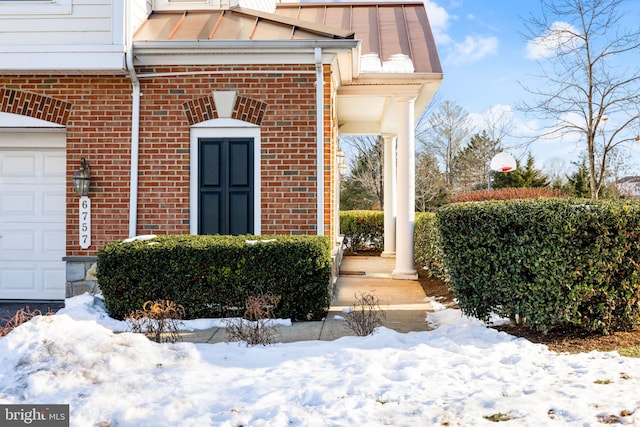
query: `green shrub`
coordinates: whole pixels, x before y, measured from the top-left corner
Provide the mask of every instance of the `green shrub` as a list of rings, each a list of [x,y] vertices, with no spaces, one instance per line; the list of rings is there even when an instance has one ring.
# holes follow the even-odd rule
[[[384,244],[384,213],[380,211],[355,210],[351,211],[340,211],[340,231],[345,237],[344,243],[346,251],[351,253],[366,250],[382,251]]]
[[[146,300],[170,300],[184,307],[186,319],[223,317],[227,307],[242,307],[249,296],[270,294],[278,298],[278,304],[274,311],[275,316],[297,320],[320,319],[329,307],[328,287],[331,274],[331,259],[328,238],[320,236],[160,236],[148,241],[112,242],[98,252],[98,280],[105,299],[105,305],[111,316],[121,319],[129,313],[141,308]]]
[[[414,260],[417,268],[425,270],[429,276],[449,281],[445,272],[444,257],[439,240],[439,233],[436,220],[436,213],[422,212],[424,213],[416,213],[414,231]]]
[[[357,210],[353,211],[341,211],[340,216],[340,231],[345,237],[345,247],[347,253],[355,253],[366,250],[382,251],[384,246],[384,213],[380,211],[372,211]],[[416,212],[414,228],[414,258],[416,266],[420,269],[424,268],[430,276],[446,280],[442,250],[440,249],[438,232],[434,213],[424,212]]]
[[[447,272],[451,278],[451,286],[464,313],[487,321],[492,312],[518,320],[537,330],[545,332],[554,328],[572,325],[588,331],[607,332],[632,328],[640,323],[640,279],[638,262],[640,258],[640,205],[620,202],[555,199],[454,204],[438,210],[437,219]]]

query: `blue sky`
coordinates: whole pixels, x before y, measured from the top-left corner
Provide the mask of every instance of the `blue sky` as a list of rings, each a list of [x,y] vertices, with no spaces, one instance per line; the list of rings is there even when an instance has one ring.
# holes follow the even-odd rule
[[[540,127],[540,123],[518,111],[515,107],[518,102],[531,97],[518,82],[535,85],[540,83],[531,77],[540,71],[537,62],[527,57],[527,41],[521,33],[523,29],[523,18],[527,18],[531,13],[540,17],[540,3],[536,0],[424,0],[436,41],[445,76],[438,96],[440,100],[450,100],[463,107],[479,122],[482,115],[492,110],[506,112],[513,120],[513,133],[521,135],[534,132],[533,128]],[[547,169],[558,167],[571,168],[570,162],[577,158],[583,146],[569,142],[535,143],[530,148],[535,157],[537,167]],[[640,3],[636,0],[627,0],[624,13],[626,23],[632,28],[640,23]],[[630,157],[628,174],[640,174],[640,143]],[[526,150],[512,148],[512,155],[521,156]],[[524,139],[512,138],[507,144],[521,143]]]

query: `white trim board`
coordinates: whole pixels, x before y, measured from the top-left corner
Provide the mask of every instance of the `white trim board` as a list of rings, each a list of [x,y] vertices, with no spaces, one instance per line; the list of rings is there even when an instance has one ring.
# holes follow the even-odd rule
[[[254,234],[260,236],[261,232],[261,139],[260,127],[249,123],[234,119],[213,119],[191,126],[190,137],[190,234],[198,234],[198,214],[199,210],[198,197],[198,138],[253,138],[254,142]]]
[[[65,127],[61,125],[43,120],[22,115],[2,112],[0,112],[0,128],[25,128],[29,129],[33,128],[56,129],[64,129]]]

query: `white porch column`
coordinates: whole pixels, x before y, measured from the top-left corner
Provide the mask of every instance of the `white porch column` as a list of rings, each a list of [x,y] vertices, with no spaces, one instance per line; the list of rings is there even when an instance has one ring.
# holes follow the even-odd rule
[[[395,135],[383,134],[384,142],[384,249],[381,255],[383,257],[394,257],[396,253],[396,208],[397,204],[396,193],[396,152]]]
[[[414,231],[415,209],[415,162],[414,111],[414,97],[402,97],[396,99],[399,105],[398,126],[398,164],[397,169],[398,173],[397,180],[397,223],[396,262],[392,277],[396,279],[414,280],[418,278],[417,272],[414,267]]]

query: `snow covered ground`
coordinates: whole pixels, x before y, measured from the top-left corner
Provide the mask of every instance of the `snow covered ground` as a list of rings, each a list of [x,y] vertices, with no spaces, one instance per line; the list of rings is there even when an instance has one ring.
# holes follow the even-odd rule
[[[640,426],[640,359],[620,357],[617,353],[555,354],[543,346],[486,327],[483,323],[462,316],[458,310],[444,309],[428,316],[437,327],[434,331],[403,334],[382,327],[369,337],[345,337],[332,342],[310,341],[252,347],[239,343],[205,344],[157,344],[133,333],[112,333],[123,328],[123,323],[110,319],[88,295],[67,300],[67,308],[55,316],[35,318],[0,340],[0,404],[70,404],[72,426],[318,426],[467,426],[496,425],[489,418],[511,420],[504,425],[530,426],[563,425],[595,426],[615,422]],[[205,328],[216,322],[204,320],[186,323],[189,328]]]

